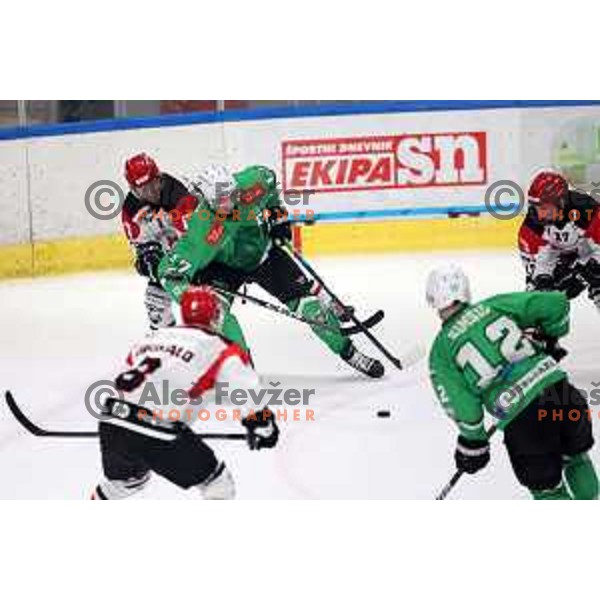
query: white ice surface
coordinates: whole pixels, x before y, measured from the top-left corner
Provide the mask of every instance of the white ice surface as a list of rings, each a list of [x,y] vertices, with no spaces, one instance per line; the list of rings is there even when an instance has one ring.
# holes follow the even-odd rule
[[[403,373],[386,363],[387,375],[382,381],[369,381],[355,374],[335,357],[304,326],[250,305],[238,305],[237,312],[252,348],[256,366],[265,381],[281,381],[284,385],[317,389],[310,408],[315,409],[315,422],[283,422],[280,443],[274,451],[249,452],[242,442],[220,442],[213,445],[234,472],[240,499],[431,499],[453,473],[454,428],[435,401],[428,382],[424,359]],[[105,273],[0,283],[0,388],[12,390],[25,411],[43,427],[86,430],[96,426],[83,405],[84,392],[91,383],[117,373],[130,344],[144,333],[143,280],[130,273]],[[451,261],[462,265],[471,276],[475,297],[522,288],[521,267],[514,253],[470,253],[374,256],[314,260],[314,265],[340,297],[355,305],[361,316],[383,307],[387,318],[375,331],[399,355],[418,344],[428,346],[437,328],[436,318],[424,304],[424,281],[429,268]],[[100,476],[99,448],[96,440],[63,440],[36,438],[23,430],[0,402],[0,499],[86,498]],[[600,381],[599,316],[586,297],[573,304],[572,332],[564,344],[572,350],[565,363],[577,385],[589,390],[592,381]],[[488,469],[474,477],[465,477],[451,498],[478,499],[527,498],[527,493],[515,482],[499,435],[493,445],[493,459]],[[142,496],[150,498],[197,498],[194,492],[184,493],[156,476]],[[237,424],[210,422],[207,429],[237,431]],[[376,418],[377,409],[390,409],[390,419]],[[361,347],[372,350],[366,340]]]

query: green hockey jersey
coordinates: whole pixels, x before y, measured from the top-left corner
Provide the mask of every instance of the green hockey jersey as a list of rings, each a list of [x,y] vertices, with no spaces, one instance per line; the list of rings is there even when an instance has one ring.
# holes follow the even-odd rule
[[[566,377],[555,361],[524,334],[524,329],[535,328],[552,337],[563,337],[569,331],[569,304],[565,295],[559,292],[519,292],[495,296],[478,303],[468,305],[445,321],[431,348],[429,363],[431,381],[437,396],[445,411],[457,424],[462,435],[471,439],[485,439],[484,409],[496,419],[498,428],[503,429],[531,402],[546,388]]]
[[[240,194],[235,209],[228,215],[221,215],[211,210],[205,202],[201,201],[197,209],[188,222],[188,231],[162,260],[158,269],[158,276],[162,286],[177,302],[196,274],[214,261],[239,270],[250,272],[257,268],[267,253],[271,243],[268,231],[268,215],[285,215],[277,187],[275,172],[264,166],[252,166],[234,174]]]

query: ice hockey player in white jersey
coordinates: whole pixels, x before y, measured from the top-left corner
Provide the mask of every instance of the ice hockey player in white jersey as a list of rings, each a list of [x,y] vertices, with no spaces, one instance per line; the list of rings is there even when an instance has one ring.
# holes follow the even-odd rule
[[[130,187],[121,211],[122,225],[129,244],[135,256],[135,267],[138,273],[147,280],[145,295],[145,305],[151,330],[175,324],[170,295],[162,288],[156,273],[159,263],[185,232],[187,228],[187,219],[198,205],[198,199],[192,196],[183,183],[170,174],[160,170],[155,160],[144,152],[129,158],[125,164],[125,177]]]
[[[227,384],[229,390],[258,390],[259,380],[247,353],[238,346],[216,333],[225,314],[224,304],[210,287],[190,287],[182,297],[181,306],[183,326],[163,328],[149,334],[133,347],[127,358],[127,367],[114,381],[119,396],[107,399],[99,430],[104,477],[93,491],[92,499],[113,500],[126,498],[142,490],[148,483],[153,471],[183,489],[195,488],[205,499],[233,499],[235,495],[234,481],[227,467],[188,424],[197,418],[199,406],[194,402],[207,396],[219,384]],[[252,402],[251,406],[240,407],[239,416],[241,424],[247,431],[247,439],[250,449],[272,448],[277,443],[279,432],[273,413],[263,404]],[[150,392],[160,392],[166,389],[171,390],[160,414],[154,405],[143,402]]]
[[[570,188],[566,179],[558,173],[545,171],[538,174],[531,183],[528,191],[529,209],[519,231],[519,247],[526,274],[527,289],[531,291],[562,291],[570,299],[574,299],[586,290],[590,299],[600,311],[600,207],[592,196]]]

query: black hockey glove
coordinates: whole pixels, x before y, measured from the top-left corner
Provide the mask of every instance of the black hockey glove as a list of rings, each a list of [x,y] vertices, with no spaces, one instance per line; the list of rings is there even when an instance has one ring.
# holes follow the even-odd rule
[[[251,450],[259,450],[262,448],[271,448],[275,446],[278,440],[279,434],[279,429],[277,425],[272,411],[266,408],[250,415],[242,420],[242,424],[248,431],[248,444]]]
[[[560,291],[564,293],[568,299],[573,299],[580,295],[584,290],[586,286],[585,282],[582,278],[580,268],[576,265],[569,265],[569,268],[558,269],[554,276],[546,274],[540,275],[533,280],[532,285],[534,291]]]
[[[158,277],[157,273],[159,264],[164,255],[164,251],[161,244],[157,242],[149,242],[139,246],[136,250],[137,253],[135,267],[139,274],[150,279],[152,281],[158,283]]]
[[[559,262],[553,274],[553,289],[565,293],[568,299],[573,299],[580,295],[586,288],[586,281],[581,277],[582,266],[578,261],[571,258],[566,258]]]
[[[546,345],[545,352],[550,356],[558,363],[568,355],[568,350],[561,346],[556,338],[548,338]]]
[[[581,272],[582,276],[589,285],[590,290],[600,290],[600,263],[594,259],[590,259],[584,266],[582,266]]]
[[[543,274],[538,276],[533,279],[533,287],[535,291],[551,291],[555,289],[554,282],[552,276],[547,274]]]
[[[526,332],[526,335],[544,352],[550,356],[556,361],[559,362],[568,355],[568,351],[559,344],[558,338],[549,336],[537,328]]]
[[[469,474],[473,474],[484,468],[489,463],[490,457],[490,448],[488,440],[470,440],[459,435],[455,455],[455,462],[458,470]]]
[[[277,240],[286,241],[288,242],[292,240],[292,233],[290,221],[286,220],[275,224],[271,226],[269,234],[272,239]]]
[[[269,235],[273,240],[288,241],[292,241],[292,234],[291,225],[288,212],[285,208],[280,208],[276,209],[272,209],[268,218],[269,230]]]
[[[580,295],[585,290],[586,286],[585,282],[581,278],[577,272],[568,276],[557,282],[556,286],[556,290],[564,293],[570,301]]]

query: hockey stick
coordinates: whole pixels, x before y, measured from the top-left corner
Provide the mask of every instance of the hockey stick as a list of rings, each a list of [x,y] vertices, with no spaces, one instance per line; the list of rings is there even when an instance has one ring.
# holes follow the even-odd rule
[[[351,311],[347,311],[347,308],[325,283],[322,279],[305,259],[289,243],[282,241],[280,246],[287,250],[288,254],[298,262],[322,287],[332,300],[344,308],[351,321],[353,321],[355,325],[390,362],[399,369],[403,371],[403,365],[400,359],[393,355],[355,316]]]
[[[370,329],[383,320],[385,314],[383,310],[379,309],[365,320],[360,321],[361,325],[365,328]],[[345,327],[341,327],[341,330],[346,336],[355,335],[362,332],[362,328],[356,325]]]
[[[230,294],[235,296],[282,315],[306,324],[323,328],[337,333],[338,329],[320,321],[313,320],[297,315],[282,307],[250,295],[240,292],[223,289],[213,285],[214,289],[224,294]],[[384,312],[380,309],[364,321],[362,321],[362,325],[367,328],[371,328],[380,322],[384,317]],[[348,327],[340,327],[340,331],[345,335],[354,335],[362,331],[355,325]]]
[[[5,396],[8,407],[18,422],[34,436],[43,437],[78,438],[94,438],[99,436],[98,431],[51,431],[43,429],[33,423],[21,410],[18,406],[11,392],[6,390]],[[196,433],[194,434],[203,439],[247,440],[247,435],[242,433]]]
[[[438,500],[444,500],[449,494],[456,485],[462,476],[466,472],[462,470],[458,469],[454,474],[450,480],[442,489],[438,494],[435,499]],[[496,432],[498,426],[494,425],[490,427],[487,433],[488,439]]]

